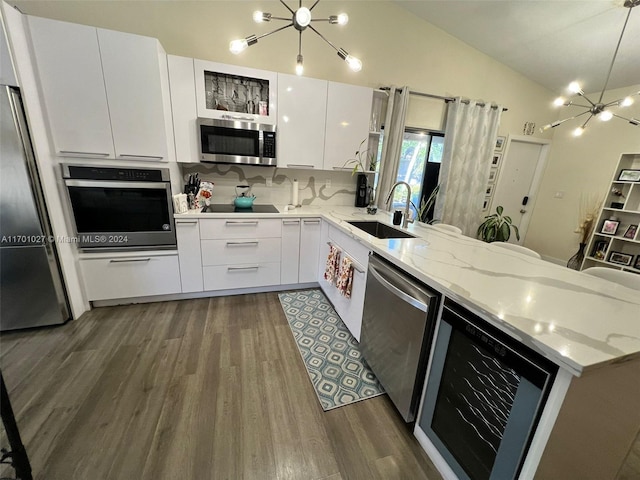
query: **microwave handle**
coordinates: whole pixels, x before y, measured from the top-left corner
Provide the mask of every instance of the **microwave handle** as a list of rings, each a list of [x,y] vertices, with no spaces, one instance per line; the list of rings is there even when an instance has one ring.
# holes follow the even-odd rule
[[[223,115],[222,117],[223,119],[236,120],[242,120],[255,121],[255,117],[241,116]]]

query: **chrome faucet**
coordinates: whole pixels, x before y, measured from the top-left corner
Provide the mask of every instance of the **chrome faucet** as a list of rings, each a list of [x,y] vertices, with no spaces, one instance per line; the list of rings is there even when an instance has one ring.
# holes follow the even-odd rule
[[[407,197],[404,215],[403,218],[402,228],[407,228],[408,223],[413,223],[413,219],[410,220],[411,191],[410,185],[407,182],[401,181],[393,184],[387,196],[385,203],[388,206],[395,189],[400,185],[405,185],[407,189]]]

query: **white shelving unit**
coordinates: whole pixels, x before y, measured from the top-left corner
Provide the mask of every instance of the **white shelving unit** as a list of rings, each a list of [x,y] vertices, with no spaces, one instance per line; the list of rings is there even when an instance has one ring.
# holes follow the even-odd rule
[[[640,153],[626,153],[621,156],[613,176],[608,193],[597,221],[595,230],[587,246],[583,263],[581,269],[595,266],[612,268],[640,274],[640,181],[629,181],[620,176],[624,170],[638,170],[640,176]],[[604,225],[607,220],[618,221],[617,228],[609,233],[605,233]],[[635,231],[629,229],[635,225]],[[622,192],[618,196],[615,191]],[[626,264],[630,257],[630,264]]]

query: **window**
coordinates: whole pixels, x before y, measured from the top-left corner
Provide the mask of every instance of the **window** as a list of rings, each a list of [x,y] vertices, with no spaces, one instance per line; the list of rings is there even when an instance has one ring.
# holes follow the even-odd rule
[[[444,144],[444,133],[407,127],[404,134],[396,180],[407,182],[411,188],[411,200],[418,209],[422,201],[427,198],[438,184],[438,179]],[[397,188],[394,195],[392,204],[394,208],[402,208],[406,203],[407,190],[403,188]]]

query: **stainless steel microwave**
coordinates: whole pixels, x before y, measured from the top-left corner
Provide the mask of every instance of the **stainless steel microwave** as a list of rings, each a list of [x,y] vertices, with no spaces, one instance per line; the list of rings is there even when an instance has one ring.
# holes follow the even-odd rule
[[[124,250],[176,249],[176,235],[173,218],[173,209],[168,169],[158,168],[128,168],[107,166],[62,164],[62,171],[71,208],[74,232],[78,246],[85,251],[108,250]]]
[[[200,143],[200,160],[206,162],[233,164],[243,164],[263,166],[276,166],[276,133],[274,125],[256,123],[242,120],[226,119],[228,120],[198,118],[198,124]]]

